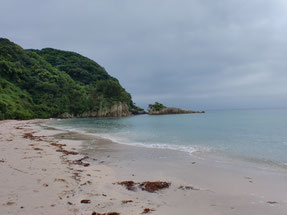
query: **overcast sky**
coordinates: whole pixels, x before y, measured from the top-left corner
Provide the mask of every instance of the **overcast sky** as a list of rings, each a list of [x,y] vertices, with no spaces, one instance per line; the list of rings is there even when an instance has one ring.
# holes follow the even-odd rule
[[[256,108],[277,107],[287,107],[287,0],[141,0],[0,0],[0,37],[5,37],[25,48],[33,48],[38,49],[49,47],[77,52],[94,60],[106,68],[109,74],[119,79],[121,84],[131,93],[135,102],[146,109],[147,104],[157,101],[173,106],[195,109]]]

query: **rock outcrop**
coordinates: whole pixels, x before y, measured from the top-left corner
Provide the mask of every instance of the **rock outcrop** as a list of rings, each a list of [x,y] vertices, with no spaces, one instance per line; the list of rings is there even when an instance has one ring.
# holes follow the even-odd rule
[[[203,111],[199,111],[189,110],[185,110],[178,108],[166,107],[168,108],[164,108],[158,111],[149,111],[148,114],[153,115],[157,115],[174,114],[181,114],[198,113],[206,113]]]
[[[146,114],[148,113],[144,110],[143,109],[139,110],[133,110],[131,111],[133,115],[139,115]]]
[[[64,113],[59,116],[61,118],[70,118],[77,117],[81,118],[94,117],[120,117],[131,116],[132,114],[129,110],[129,108],[127,104],[120,102],[115,103],[115,104],[108,108],[109,107],[102,107],[97,111],[91,111],[85,112],[81,114],[75,116],[67,113]]]

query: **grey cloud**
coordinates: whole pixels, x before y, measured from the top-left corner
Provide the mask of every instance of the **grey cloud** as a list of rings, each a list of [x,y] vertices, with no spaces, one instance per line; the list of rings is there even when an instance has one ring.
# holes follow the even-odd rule
[[[287,106],[287,89],[286,85],[287,77],[286,69],[287,43],[287,5],[284,0],[243,0],[191,0],[167,1],[152,0],[140,1],[124,0],[120,1],[114,0],[101,1],[97,0],[57,0],[44,1],[36,0],[2,0],[0,11],[0,35],[8,38],[26,48],[38,48],[51,47],[78,52],[95,60],[106,68],[108,72],[119,79],[122,84],[133,96],[136,103],[145,107],[150,103],[156,101],[161,101],[173,106],[183,106],[187,108],[212,109],[218,108],[279,107]]]

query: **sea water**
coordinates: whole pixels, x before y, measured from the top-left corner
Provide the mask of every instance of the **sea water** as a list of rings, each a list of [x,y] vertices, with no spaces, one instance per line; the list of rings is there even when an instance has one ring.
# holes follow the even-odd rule
[[[143,115],[120,118],[90,118],[68,119],[53,121],[50,125],[63,129],[81,132],[89,133],[110,139],[120,144],[126,144],[144,147],[157,148],[164,148],[183,151],[187,153],[200,152],[206,152],[229,156],[259,162],[268,162],[282,165],[287,164],[287,110],[279,109],[281,110],[243,110],[221,111],[208,111],[204,114],[158,115]]]

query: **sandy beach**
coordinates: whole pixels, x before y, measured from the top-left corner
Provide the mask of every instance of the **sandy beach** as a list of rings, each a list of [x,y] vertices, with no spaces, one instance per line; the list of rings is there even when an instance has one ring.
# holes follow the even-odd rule
[[[206,156],[198,154],[191,155],[186,153],[170,150],[145,148],[122,145],[94,136],[53,129],[39,124],[45,124],[45,120],[36,120],[22,121],[9,120],[0,122],[0,214],[27,214],[31,215],[46,214],[64,215],[69,214],[96,215],[107,214],[114,215],[119,214],[124,215],[145,214],[165,215],[170,214],[225,215],[241,215],[245,214],[260,215],[286,215],[287,207],[287,170],[280,167],[243,162]]]

